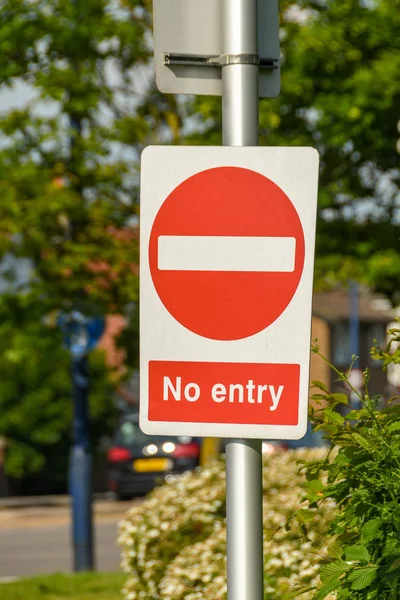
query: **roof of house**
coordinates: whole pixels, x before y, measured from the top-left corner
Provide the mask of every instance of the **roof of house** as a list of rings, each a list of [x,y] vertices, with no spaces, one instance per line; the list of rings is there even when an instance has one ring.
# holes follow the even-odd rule
[[[348,320],[350,312],[350,299],[349,290],[345,289],[340,289],[327,292],[323,292],[315,293],[313,297],[313,314],[320,317],[329,322]],[[359,319],[363,322],[377,322],[388,323],[396,318],[396,314],[389,301],[383,295],[373,294],[370,290],[360,287],[359,296]]]

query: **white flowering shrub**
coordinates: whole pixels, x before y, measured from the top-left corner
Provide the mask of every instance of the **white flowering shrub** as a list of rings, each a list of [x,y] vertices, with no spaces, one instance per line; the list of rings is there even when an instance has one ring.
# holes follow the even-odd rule
[[[225,465],[221,460],[195,472],[184,474],[175,482],[166,484],[152,492],[142,505],[133,507],[120,524],[118,541],[122,550],[122,566],[128,576],[123,592],[127,600],[225,600],[226,594]],[[312,588],[318,580],[319,563],[327,552],[326,532],[334,511],[333,505],[327,502],[316,511],[302,504],[305,488],[305,477],[300,472],[298,461],[318,459],[326,451],[302,449],[280,453],[264,458],[264,545],[265,567],[265,600],[287,600],[298,597],[300,589]],[[302,600],[310,599],[312,595],[306,592],[301,595]],[[307,523],[307,535],[303,532],[302,522]]]

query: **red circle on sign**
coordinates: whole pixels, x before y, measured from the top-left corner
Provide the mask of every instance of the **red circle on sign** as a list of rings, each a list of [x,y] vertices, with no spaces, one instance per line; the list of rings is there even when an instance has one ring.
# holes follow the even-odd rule
[[[305,250],[303,229],[297,212],[287,195],[273,182],[259,173],[239,167],[220,167],[200,172],[181,183],[166,199],[158,211],[151,231],[149,249],[149,261],[151,274],[155,288],[164,306],[179,323],[189,330],[201,336],[216,340],[235,340],[245,338],[260,332],[276,320],[288,306],[298,286],[303,269]],[[278,254],[270,259],[277,265],[268,271],[251,270],[251,265],[244,270],[206,270],[195,265],[193,270],[161,266],[159,262],[159,241],[161,236],[176,236],[182,239],[182,252],[185,252],[185,236],[205,236],[221,238],[221,249],[225,243],[223,237],[294,238],[294,261],[292,270],[284,272],[279,271],[283,257]],[[209,256],[207,269],[211,268]]]

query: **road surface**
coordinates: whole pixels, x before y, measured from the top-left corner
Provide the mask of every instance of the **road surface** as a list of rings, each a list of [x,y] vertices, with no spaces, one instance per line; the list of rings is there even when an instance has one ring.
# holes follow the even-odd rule
[[[67,508],[40,509],[0,511],[0,581],[12,577],[29,576],[38,574],[58,572],[72,572],[72,553],[70,539],[70,533],[69,512]],[[132,503],[110,503],[107,510],[96,510],[95,529],[96,567],[98,571],[114,571],[118,569],[120,560],[120,552],[116,544],[117,530],[117,525]]]

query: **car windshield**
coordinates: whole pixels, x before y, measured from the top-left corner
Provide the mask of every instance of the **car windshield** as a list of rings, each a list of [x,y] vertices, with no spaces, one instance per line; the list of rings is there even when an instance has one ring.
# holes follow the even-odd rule
[[[146,435],[141,430],[138,423],[130,421],[124,421],[118,428],[116,436],[116,444],[125,447],[140,446],[152,443],[161,443],[167,441],[171,441],[175,443],[186,444],[192,442],[193,438],[186,436],[164,436]]]

